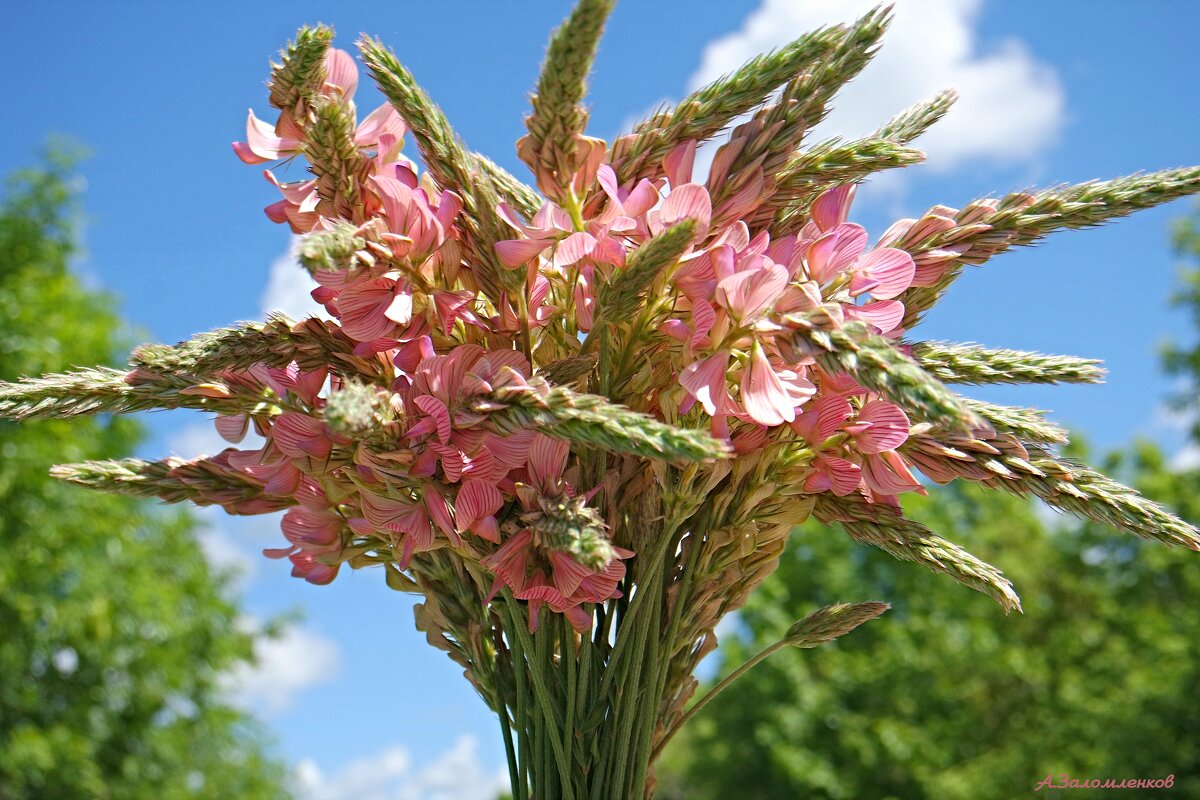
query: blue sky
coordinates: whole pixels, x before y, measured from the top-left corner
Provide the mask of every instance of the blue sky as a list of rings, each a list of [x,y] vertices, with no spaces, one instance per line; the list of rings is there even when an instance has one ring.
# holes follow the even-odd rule
[[[31,163],[48,132],[68,133],[95,153],[84,165],[87,225],[79,271],[119,296],[127,319],[156,341],[178,341],[194,332],[262,316],[264,307],[295,307],[304,285],[285,261],[289,235],[260,212],[276,196],[256,170],[237,161],[228,144],[241,136],[248,106],[265,116],[267,61],[303,22],[334,24],[347,48],[360,30],[384,38],[441,104],[469,144],[523,175],[513,150],[548,33],[569,10],[568,2],[486,3],[20,3],[7,8],[10,75],[0,136],[0,174]],[[864,190],[853,216],[876,235],[896,216],[913,216],[934,203],[957,205],[986,194],[1200,162],[1200,61],[1194,53],[1200,5],[1188,2],[902,0],[893,37],[832,118],[853,135],[941,87],[957,87],[965,99],[929,142],[930,162]],[[345,795],[378,800],[482,798],[503,760],[491,718],[452,664],[414,632],[409,600],[387,590],[377,573],[349,574],[326,589],[288,579],[283,565],[253,555],[278,537],[273,520],[230,520],[206,514],[208,551],[217,562],[243,568],[239,589],[250,613],[262,619],[295,608],[305,616],[289,638],[264,650],[265,669],[242,681],[315,800]],[[1159,409],[1171,385],[1158,371],[1157,343],[1189,333],[1183,316],[1165,309],[1175,270],[1167,242],[1168,223],[1191,207],[1185,200],[1091,232],[1066,233],[966,274],[918,334],[1103,358],[1111,370],[1106,386],[986,392],[988,399],[1042,406],[1104,448],[1146,435],[1174,452],[1182,436]],[[820,22],[847,21],[865,5],[861,0],[627,3],[613,17],[592,81],[592,132],[608,138],[655,106]],[[149,418],[156,439],[145,452],[191,455],[214,441],[197,415],[165,414]]]

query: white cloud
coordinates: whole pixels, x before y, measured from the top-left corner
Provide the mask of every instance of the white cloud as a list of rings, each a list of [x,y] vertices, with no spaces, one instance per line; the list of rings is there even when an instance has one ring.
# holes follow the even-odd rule
[[[1200,446],[1193,444],[1187,444],[1182,447],[1174,454],[1169,463],[1169,467],[1175,471],[1188,471],[1200,468]]]
[[[414,766],[411,754],[403,745],[392,746],[374,755],[359,759],[329,775],[324,774],[313,759],[305,759],[297,765],[296,778],[302,800],[339,800],[352,797],[356,800],[495,800],[499,793],[509,788],[506,770],[488,772],[477,756],[477,740],[465,734],[447,751],[427,764]]]
[[[261,312],[265,315],[271,312],[282,312],[295,320],[311,316],[330,318],[325,309],[311,298],[310,293],[318,285],[297,260],[297,250],[300,240],[299,236],[291,236],[287,249],[271,262],[268,283],[260,299]]]
[[[333,680],[340,670],[341,654],[335,642],[315,631],[301,626],[291,625],[280,636],[273,638],[259,635],[255,642],[254,651],[257,663],[252,666],[243,665],[225,677],[225,687],[235,704],[261,714],[276,715],[289,709],[304,690]],[[256,633],[261,631],[261,623],[252,618],[245,618],[239,624]]]
[[[893,22],[873,63],[833,101],[834,113],[809,137],[812,142],[830,136],[859,136],[870,132],[901,110],[946,88],[955,88],[961,97],[952,111],[917,143],[929,156],[929,169],[950,170],[974,160],[1011,163],[1027,161],[1055,142],[1063,125],[1064,101],[1062,89],[1054,69],[1034,57],[1024,43],[1011,37],[982,50],[977,31],[981,0],[897,0]],[[835,22],[848,22],[877,4],[877,0],[767,0],[745,20],[741,30],[709,43],[688,88],[693,89],[734,70],[759,53],[782,46],[802,32]]]

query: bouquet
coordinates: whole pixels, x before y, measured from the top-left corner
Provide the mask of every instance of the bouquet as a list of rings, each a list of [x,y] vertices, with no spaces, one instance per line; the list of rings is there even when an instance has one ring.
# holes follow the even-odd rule
[[[951,91],[903,112],[866,138],[808,143],[804,135],[824,117],[834,94],[866,65],[888,24],[888,9],[811,33],[657,112],[612,143],[586,135],[585,80],[612,0],[582,0],[552,39],[517,153],[533,174],[536,190],[468,147],[392,53],[370,37],[357,43],[363,65],[389,101],[360,119],[354,102],[359,68],[326,27],[302,28],[270,73],[274,123],[251,116],[235,154],[250,165],[306,160],[310,178],[286,182],[265,171],[281,195],[265,214],[302,236],[298,256],[330,318],[270,319],[205,333],[174,346],[141,345],[125,369],[95,368],[0,384],[0,413],[15,420],[183,407],[215,412],[219,434],[236,446],[252,427],[263,443],[191,460],[119,460],[58,466],[56,477],[95,489],[220,506],[233,515],[280,512],[284,546],[265,551],[312,584],[328,584],[344,569],[378,568],[391,588],[420,595],[416,626],[456,663],[499,719],[515,798],[637,798],[653,794],[653,762],[671,737],[716,691],[777,649],[820,645],[883,613],[886,603],[856,602],[819,608],[699,700],[694,668],[717,644],[715,626],[772,572],[794,526],[810,517],[988,595],[1008,612],[1021,603],[1001,571],[904,515],[899,497],[957,479],[1040,499],[1060,510],[1172,545],[1200,549],[1198,531],[1106,476],[1057,454],[1067,435],[1037,411],[967,399],[950,387],[961,384],[1094,382],[1104,374],[1094,360],[920,340],[913,331],[964,268],[1060,229],[1087,227],[1200,190],[1200,167],[1180,169],[932,208],[871,238],[851,217],[856,185],[874,173],[921,162],[911,143],[951,108]],[[695,173],[696,148],[732,127],[705,177]],[[402,153],[410,134],[422,166]]]

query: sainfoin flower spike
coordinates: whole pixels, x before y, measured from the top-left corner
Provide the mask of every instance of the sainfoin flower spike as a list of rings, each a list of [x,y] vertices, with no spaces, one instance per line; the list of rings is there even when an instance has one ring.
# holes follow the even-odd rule
[[[1060,510],[1170,545],[1200,549],[1197,531],[1126,487],[1057,454],[1066,435],[1033,411],[964,398],[955,384],[1097,381],[1103,373],[1090,360],[920,340],[913,330],[964,268],[1063,228],[1089,227],[1200,190],[1200,168],[1192,167],[932,208],[873,236],[855,221],[855,187],[875,171],[917,163],[923,154],[907,146],[954,101],[946,92],[900,115],[867,139],[809,144],[805,138],[837,90],[867,64],[889,22],[887,8],[804,36],[650,116],[611,144],[588,134],[584,85],[612,0],[582,0],[551,40],[517,156],[531,168],[536,190],[469,148],[394,54],[372,38],[357,43],[365,74],[325,27],[303,28],[272,69],[269,86],[274,122],[251,113],[236,157],[262,166],[279,193],[265,213],[303,236],[299,255],[330,318],[243,323],[170,346],[143,345],[123,369],[97,368],[0,384],[0,414],[15,420],[177,407],[209,411],[230,448],[195,460],[93,462],[55,467],[56,477],[96,489],[220,506],[234,515],[283,511],[281,546],[266,551],[312,584],[327,584],[348,569],[376,567],[396,590],[421,594],[417,626],[455,661],[502,722],[515,797],[637,798],[653,789],[652,760],[686,719],[698,662],[716,646],[716,625],[772,572],[794,526],[811,515],[861,542],[942,574],[1019,610],[1018,594],[999,570],[902,515],[900,497],[957,479],[1041,499]],[[826,608],[781,635],[783,644],[815,646],[881,614],[885,604],[865,603]],[[706,175],[697,174],[697,148],[737,122]],[[359,119],[360,76],[374,80],[387,102]],[[307,163],[308,177],[284,182],[274,166]],[[406,138],[415,144],[422,168],[401,154]],[[263,438],[259,447],[238,447],[251,427]]]

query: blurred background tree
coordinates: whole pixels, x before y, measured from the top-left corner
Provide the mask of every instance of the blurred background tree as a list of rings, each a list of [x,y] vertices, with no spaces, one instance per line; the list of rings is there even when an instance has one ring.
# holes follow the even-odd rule
[[[990,600],[812,523],[796,531],[778,572],[753,596],[740,615],[740,629],[722,642],[722,675],[774,641],[795,621],[825,603],[884,599],[894,605],[888,615],[817,651],[783,650],[723,692],[674,741],[659,772],[663,799],[850,800],[1005,800],[1029,792],[1050,773],[1078,778],[1175,778],[1174,791],[1181,797],[1200,797],[1200,613],[1200,564],[1195,553],[1167,548],[1054,516],[1026,500],[957,483],[905,504],[911,515],[937,531],[951,532],[981,558],[1004,568],[1023,598],[1025,613],[1004,617]],[[1109,458],[1103,468],[1193,522],[1200,522],[1200,470],[1171,468],[1158,447],[1139,443]],[[1190,424],[1189,448],[1200,447],[1200,344],[1168,346],[1165,367],[1186,383],[1174,403]],[[1200,269],[1185,269],[1175,302],[1186,309],[1200,331]],[[1175,230],[1179,254],[1200,263],[1200,208]]]
[[[105,800],[262,799],[287,797],[282,766],[272,758],[254,721],[222,699],[222,674],[252,658],[252,639],[235,625],[239,611],[228,596],[226,577],[212,573],[197,543],[192,519],[132,499],[83,491],[49,479],[47,469],[56,462],[129,456],[143,435],[139,424],[124,417],[17,424],[0,420],[0,752],[0,800],[99,798]],[[11,177],[0,210],[0,380],[95,363],[119,363],[123,331],[111,297],[85,286],[69,267],[76,250],[75,158],[58,147],[47,156],[45,166]]]

